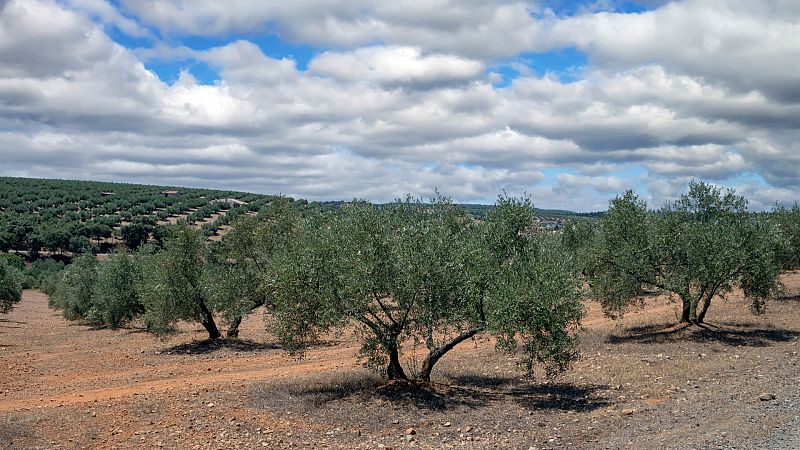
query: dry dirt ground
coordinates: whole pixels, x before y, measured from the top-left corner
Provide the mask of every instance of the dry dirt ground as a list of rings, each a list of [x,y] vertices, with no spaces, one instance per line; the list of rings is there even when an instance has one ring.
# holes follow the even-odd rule
[[[360,368],[356,356],[358,342],[350,336],[334,337],[299,360],[286,355],[265,333],[261,317],[249,317],[243,325],[241,341],[202,342],[203,331],[187,325],[180,334],[164,342],[137,329],[99,330],[64,321],[40,292],[27,291],[17,309],[0,319],[0,448],[10,448],[518,448],[800,448],[800,342],[800,271],[784,276],[787,294],[769,304],[766,315],[752,317],[742,296],[735,293],[711,306],[708,328],[675,328],[676,305],[661,295],[645,298],[646,306],[614,322],[601,316],[597,305],[589,303],[581,345],[582,358],[568,374],[548,383],[543,378],[525,379],[512,360],[494,352],[488,340],[466,342],[439,362],[433,390],[413,390],[397,385],[384,385],[381,379]],[[413,369],[413,348],[404,354]]]

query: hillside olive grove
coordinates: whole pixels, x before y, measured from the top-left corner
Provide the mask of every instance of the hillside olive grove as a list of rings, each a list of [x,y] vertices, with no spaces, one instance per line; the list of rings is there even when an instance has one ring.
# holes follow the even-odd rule
[[[163,234],[159,224],[171,217],[182,217],[182,222],[190,224],[203,220],[228,207],[215,199],[235,198],[246,203],[245,207],[232,209],[215,221],[201,226],[205,235],[210,236],[222,225],[228,224],[248,210],[256,211],[271,200],[270,196],[237,192],[114,183],[0,177],[0,252],[21,251],[33,256],[42,250],[55,254],[78,254],[112,250],[115,245],[108,240],[113,236],[134,248],[146,242],[150,234]],[[167,198],[162,195],[163,190],[178,190],[180,196]]]

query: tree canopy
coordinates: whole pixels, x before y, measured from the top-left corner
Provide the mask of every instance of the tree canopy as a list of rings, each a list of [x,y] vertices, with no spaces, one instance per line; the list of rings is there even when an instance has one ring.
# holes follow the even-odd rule
[[[502,349],[523,351],[532,369],[534,362],[543,362],[552,374],[566,367],[574,357],[574,330],[583,312],[577,297],[577,274],[569,254],[562,250],[557,239],[532,232],[533,207],[528,200],[503,197],[484,222],[477,222],[447,198],[437,197],[427,204],[410,198],[379,207],[363,202],[353,202],[332,213],[317,213],[304,217],[295,240],[276,258],[270,281],[274,286],[273,328],[288,348],[299,350],[332,328],[359,324],[363,337],[361,353],[369,367],[383,367],[389,379],[404,379],[408,377],[399,360],[403,344],[424,345],[428,352],[415,377],[427,381],[437,361],[453,347],[480,332],[490,332],[499,337]]]
[[[200,322],[213,340],[221,336],[213,314],[213,305],[208,284],[208,273],[206,269],[207,255],[205,236],[201,233],[188,227],[176,227],[170,237],[166,240],[164,249],[148,258],[142,269],[142,280],[139,284],[141,299],[145,307],[144,319],[148,329],[156,333],[167,333],[173,331],[177,321],[183,320]]]
[[[643,286],[652,286],[676,294],[682,301],[681,322],[703,323],[714,298],[729,292],[737,283],[753,301],[753,311],[763,311],[764,301],[778,288],[779,261],[775,251],[781,238],[775,226],[761,216],[748,212],[746,199],[730,190],[726,192],[702,182],[692,182],[687,193],[656,211],[649,211],[645,202],[629,191],[611,201],[609,210],[600,222],[593,250],[594,256],[590,281],[593,290],[610,314],[622,312],[634,300]]]
[[[21,300],[22,288],[22,274],[17,267],[8,263],[6,259],[0,257],[0,313],[8,313],[13,307],[17,303]]]

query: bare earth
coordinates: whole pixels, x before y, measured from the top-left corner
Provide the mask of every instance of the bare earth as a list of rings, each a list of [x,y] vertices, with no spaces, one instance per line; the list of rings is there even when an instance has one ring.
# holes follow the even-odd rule
[[[708,319],[713,328],[675,328],[676,305],[663,296],[646,298],[646,307],[614,322],[602,316],[596,304],[589,303],[581,347],[583,357],[572,371],[549,383],[543,378],[525,379],[512,360],[495,353],[489,340],[466,341],[439,364],[435,390],[415,390],[399,385],[386,385],[358,365],[358,341],[350,335],[334,337],[299,360],[285,354],[264,331],[261,315],[246,318],[239,341],[204,344],[202,330],[187,325],[179,335],[163,342],[137,329],[99,330],[63,320],[57,311],[49,310],[44,294],[28,290],[18,308],[0,319],[0,448],[513,448],[800,448],[800,344],[800,271],[784,276],[788,294],[770,303],[766,315],[752,317],[738,292],[712,306]],[[405,354],[411,369],[419,353],[409,347]]]

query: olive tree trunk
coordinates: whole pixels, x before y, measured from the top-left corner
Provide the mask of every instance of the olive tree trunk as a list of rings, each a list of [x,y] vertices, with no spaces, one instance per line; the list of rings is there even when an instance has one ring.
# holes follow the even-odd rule
[[[242,316],[237,316],[230,324],[226,332],[226,337],[231,338],[237,338],[239,335],[239,328],[241,324],[242,320]]]
[[[408,378],[403,369],[399,359],[399,351],[396,337],[386,344],[389,360],[386,372],[388,380],[407,380]]]
[[[222,336],[218,328],[211,312],[202,300],[198,302],[199,304],[201,315],[201,323],[208,333],[209,335],[209,339],[216,339]]]
[[[449,351],[462,342],[472,337],[476,334],[482,331],[482,328],[473,328],[452,339],[443,346],[439,348],[429,348],[429,353],[423,362],[418,376],[419,380],[429,383],[434,365]]]

